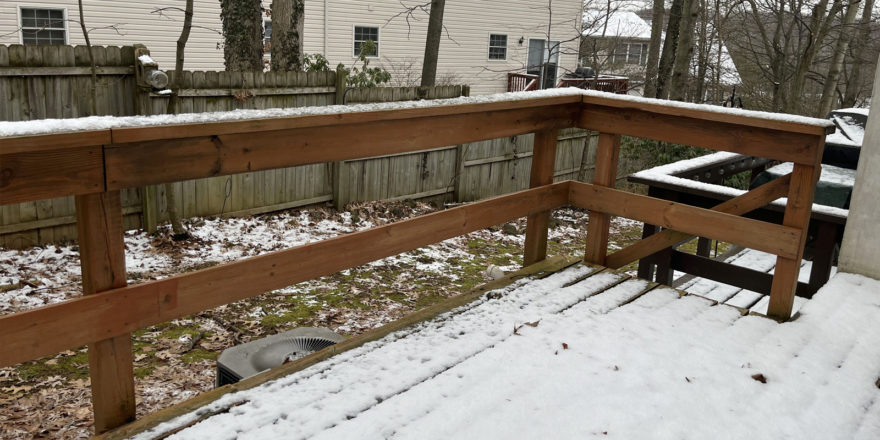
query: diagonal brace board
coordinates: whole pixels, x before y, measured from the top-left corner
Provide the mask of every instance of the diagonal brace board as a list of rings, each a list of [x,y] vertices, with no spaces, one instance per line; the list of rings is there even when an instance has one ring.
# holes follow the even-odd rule
[[[671,229],[667,229],[641,240],[608,256],[606,260],[606,267],[617,269],[637,260],[641,259],[669,247],[691,238],[693,235]],[[720,212],[735,215],[742,215],[764,206],[777,199],[786,195],[788,191],[791,175],[789,174],[772,181],[753,190],[717,205],[710,209]]]
[[[790,258],[797,257],[803,231],[798,228],[773,224],[673,202],[578,182],[570,182],[570,190],[569,203],[580,208],[633,219],[659,226],[714,239],[738,244],[742,246]]]

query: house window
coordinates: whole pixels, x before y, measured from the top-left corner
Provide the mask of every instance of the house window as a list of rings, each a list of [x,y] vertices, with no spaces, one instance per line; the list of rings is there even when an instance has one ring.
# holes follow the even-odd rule
[[[61,45],[66,44],[66,28],[64,16],[66,12],[62,9],[38,8],[20,8],[22,40],[22,44],[52,44]]]
[[[379,50],[379,27],[373,27],[355,26],[354,31],[354,42],[353,53],[355,57],[359,56],[361,52],[361,48],[362,44],[368,41],[372,41],[374,45],[373,49],[364,54],[369,57],[377,57]]]
[[[641,43],[618,43],[611,57],[611,62],[621,64],[646,65],[647,61],[647,53],[648,51],[647,44]]]
[[[266,55],[271,53],[271,42],[272,28],[272,24],[271,20],[264,20],[263,24],[264,26],[263,50],[263,54]]]
[[[507,35],[497,34],[490,34],[489,39],[488,60],[506,60],[507,48]]]

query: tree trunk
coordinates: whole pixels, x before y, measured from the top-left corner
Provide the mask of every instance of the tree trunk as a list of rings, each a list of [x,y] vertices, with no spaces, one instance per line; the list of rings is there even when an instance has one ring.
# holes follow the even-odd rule
[[[705,92],[706,74],[707,74],[711,44],[709,41],[708,28],[708,9],[704,0],[699,0],[699,15],[700,19],[699,40],[697,46],[698,50],[697,65],[697,71],[695,79],[695,87],[691,101],[701,103],[706,101]]]
[[[664,11],[665,0],[654,0],[653,4],[652,19],[651,37],[649,45],[646,71],[645,88],[643,96],[648,97],[655,97],[657,93],[658,73],[658,67],[662,35],[662,28],[665,10]]]
[[[668,97],[668,85],[678,42],[679,32],[679,26],[682,14],[683,0],[673,0],[667,25],[666,35],[659,62],[657,80],[657,89],[656,98],[662,98]]]
[[[436,78],[440,41],[442,35],[443,23],[443,16],[445,5],[445,0],[431,0],[430,14],[422,69],[421,86],[434,86]]]
[[[92,47],[90,41],[89,34],[84,21],[84,14],[82,0],[78,0],[79,18],[80,25],[86,45],[88,53],[91,76],[89,101],[90,113],[93,116],[97,115],[97,76],[96,67],[92,51]]]
[[[858,95],[862,88],[864,72],[863,66],[866,64],[866,51],[867,43],[871,35],[872,19],[872,15],[874,4],[874,0],[866,0],[859,26],[858,35],[851,43],[851,52],[853,57],[851,74],[847,82],[843,99],[841,104],[843,108],[846,108],[855,106]]]
[[[190,33],[192,27],[193,7],[193,0],[186,0],[183,28],[177,42],[176,49],[174,82],[171,86],[172,92],[167,109],[167,114],[177,114],[179,106],[179,92],[182,78],[185,59],[185,49]],[[173,238],[176,240],[181,240],[189,238],[189,234],[183,226],[177,207],[177,197],[176,190],[172,182],[164,184],[167,211],[172,228]]]
[[[271,67],[272,71],[303,71],[303,36],[304,14],[304,0],[272,0],[272,6]]]
[[[824,117],[829,114],[836,100],[838,80],[841,72],[845,55],[855,30],[852,26],[859,9],[860,0],[850,1],[847,7],[839,33],[832,60],[827,74],[824,80],[824,84],[821,101],[815,114],[816,117]]]
[[[843,8],[843,0],[834,0],[831,9],[827,10],[828,0],[822,0],[814,7],[809,27],[811,31],[810,37],[806,43],[806,48],[802,51],[802,55],[797,64],[794,75],[791,81],[785,111],[789,113],[803,113],[801,97],[803,93],[807,75],[812,64],[830,30],[834,16]]]
[[[699,8],[699,0],[685,0],[683,7],[683,13],[681,19],[678,40],[669,88],[669,99],[679,101],[684,101],[687,88],[687,83],[689,76],[689,68],[694,49],[694,30]]]
[[[263,71],[263,47],[262,12],[260,0],[220,0],[222,25],[224,40],[224,55],[226,71]]]

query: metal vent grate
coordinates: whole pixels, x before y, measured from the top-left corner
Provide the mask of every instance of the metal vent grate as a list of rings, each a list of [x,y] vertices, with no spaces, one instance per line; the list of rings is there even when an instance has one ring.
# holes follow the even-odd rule
[[[341,341],[343,337],[326,328],[299,328],[271,336],[227,349],[218,357],[216,385],[221,386],[237,382],[261,372],[301,358]]]

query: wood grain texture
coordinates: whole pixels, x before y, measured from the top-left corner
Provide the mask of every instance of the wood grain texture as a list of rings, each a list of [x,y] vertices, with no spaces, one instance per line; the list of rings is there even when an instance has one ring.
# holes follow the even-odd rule
[[[547,129],[556,129],[571,126],[577,116],[578,105],[558,105],[486,112],[424,116],[415,118],[346,123],[265,131],[248,130],[240,133],[193,137],[183,128],[176,132],[178,139],[108,145],[105,149],[108,188],[112,190],[166,182],[247,172],[276,168],[402,153],[486,139],[500,138]],[[339,120],[348,120],[347,114],[333,115]],[[443,107],[419,110],[449,109]]]
[[[779,255],[776,263],[768,308],[767,316],[783,320],[789,319],[791,315],[797,282],[806,239],[806,232],[809,225],[816,183],[821,172],[821,167],[817,164],[813,166],[807,166],[795,164],[792,174],[785,214],[783,220],[783,226],[795,228],[805,231],[800,237],[795,255]]]
[[[754,116],[739,115],[728,112],[720,112],[706,111],[699,109],[666,105],[665,101],[657,100],[657,102],[636,102],[629,99],[623,99],[612,96],[583,96],[584,108],[596,106],[607,107],[624,110],[631,109],[651,113],[706,121],[721,122],[750,127],[762,128],[814,135],[823,135],[832,133],[834,129],[833,125],[829,120],[825,126],[819,126],[802,123],[776,120]]]
[[[142,284],[113,290],[11,315],[0,317],[0,337],[4,342],[0,356],[0,366],[12,365],[94,341],[106,339],[159,323],[356,266],[531,214],[560,207],[567,203],[569,182],[561,182],[451,209],[388,225],[346,235],[232,263]],[[52,333],[52,338],[40,337]]]
[[[578,182],[570,182],[570,203],[578,207],[637,220],[647,223],[696,235],[737,244],[742,246],[792,258],[796,256],[803,235],[801,229],[783,225],[777,225],[687,205]]]
[[[593,182],[595,186],[612,188],[615,186],[620,152],[620,135],[600,133],[598,141],[597,153],[594,171]],[[590,209],[586,238],[585,261],[595,264],[604,265],[606,258],[611,216],[604,212]]]
[[[202,123],[141,127],[117,128],[112,131],[113,143],[126,143],[185,137],[207,137],[231,134],[285,130],[297,128],[323,126],[347,126],[352,124],[411,119],[429,118],[437,116],[444,116],[493,112],[541,107],[573,106],[575,114],[580,110],[580,96],[563,96],[557,97],[486,103],[475,103],[418,108],[316,115],[298,116],[240,121],[230,121],[211,123]]]
[[[121,200],[119,191],[76,196],[78,235],[83,281],[83,292],[86,297],[101,292],[126,286],[126,280]],[[96,433],[100,433],[135,420],[135,404],[131,334],[119,333],[109,338],[89,341],[89,370],[91,378],[92,402]],[[51,333],[42,333],[42,338],[55,338]],[[75,327],[82,324],[70,324]]]
[[[740,125],[735,123],[709,120],[699,116],[681,116],[642,109],[585,104],[582,110],[579,127],[606,133],[613,133],[700,147],[804,164],[812,164],[821,150],[817,148],[817,139],[824,138],[824,128],[816,127],[817,134],[808,134],[754,126]]]
[[[91,146],[66,149],[5,154],[0,155],[0,205],[19,202],[25,202],[70,195],[96,193],[104,191],[103,161],[100,146]]]
[[[535,133],[529,187],[534,188],[553,183],[557,144],[557,130],[546,130]],[[546,258],[548,230],[550,215],[550,210],[528,215],[524,246],[523,266],[531,265]]]
[[[605,266],[613,269],[617,269],[630,263],[648,256],[668,247],[673,246],[694,236],[671,229],[666,229],[659,233],[652,235],[607,256]],[[785,196],[788,191],[791,175],[789,174],[759,187],[753,190],[715,206],[711,210],[734,215],[742,215],[762,207],[779,198]]]

